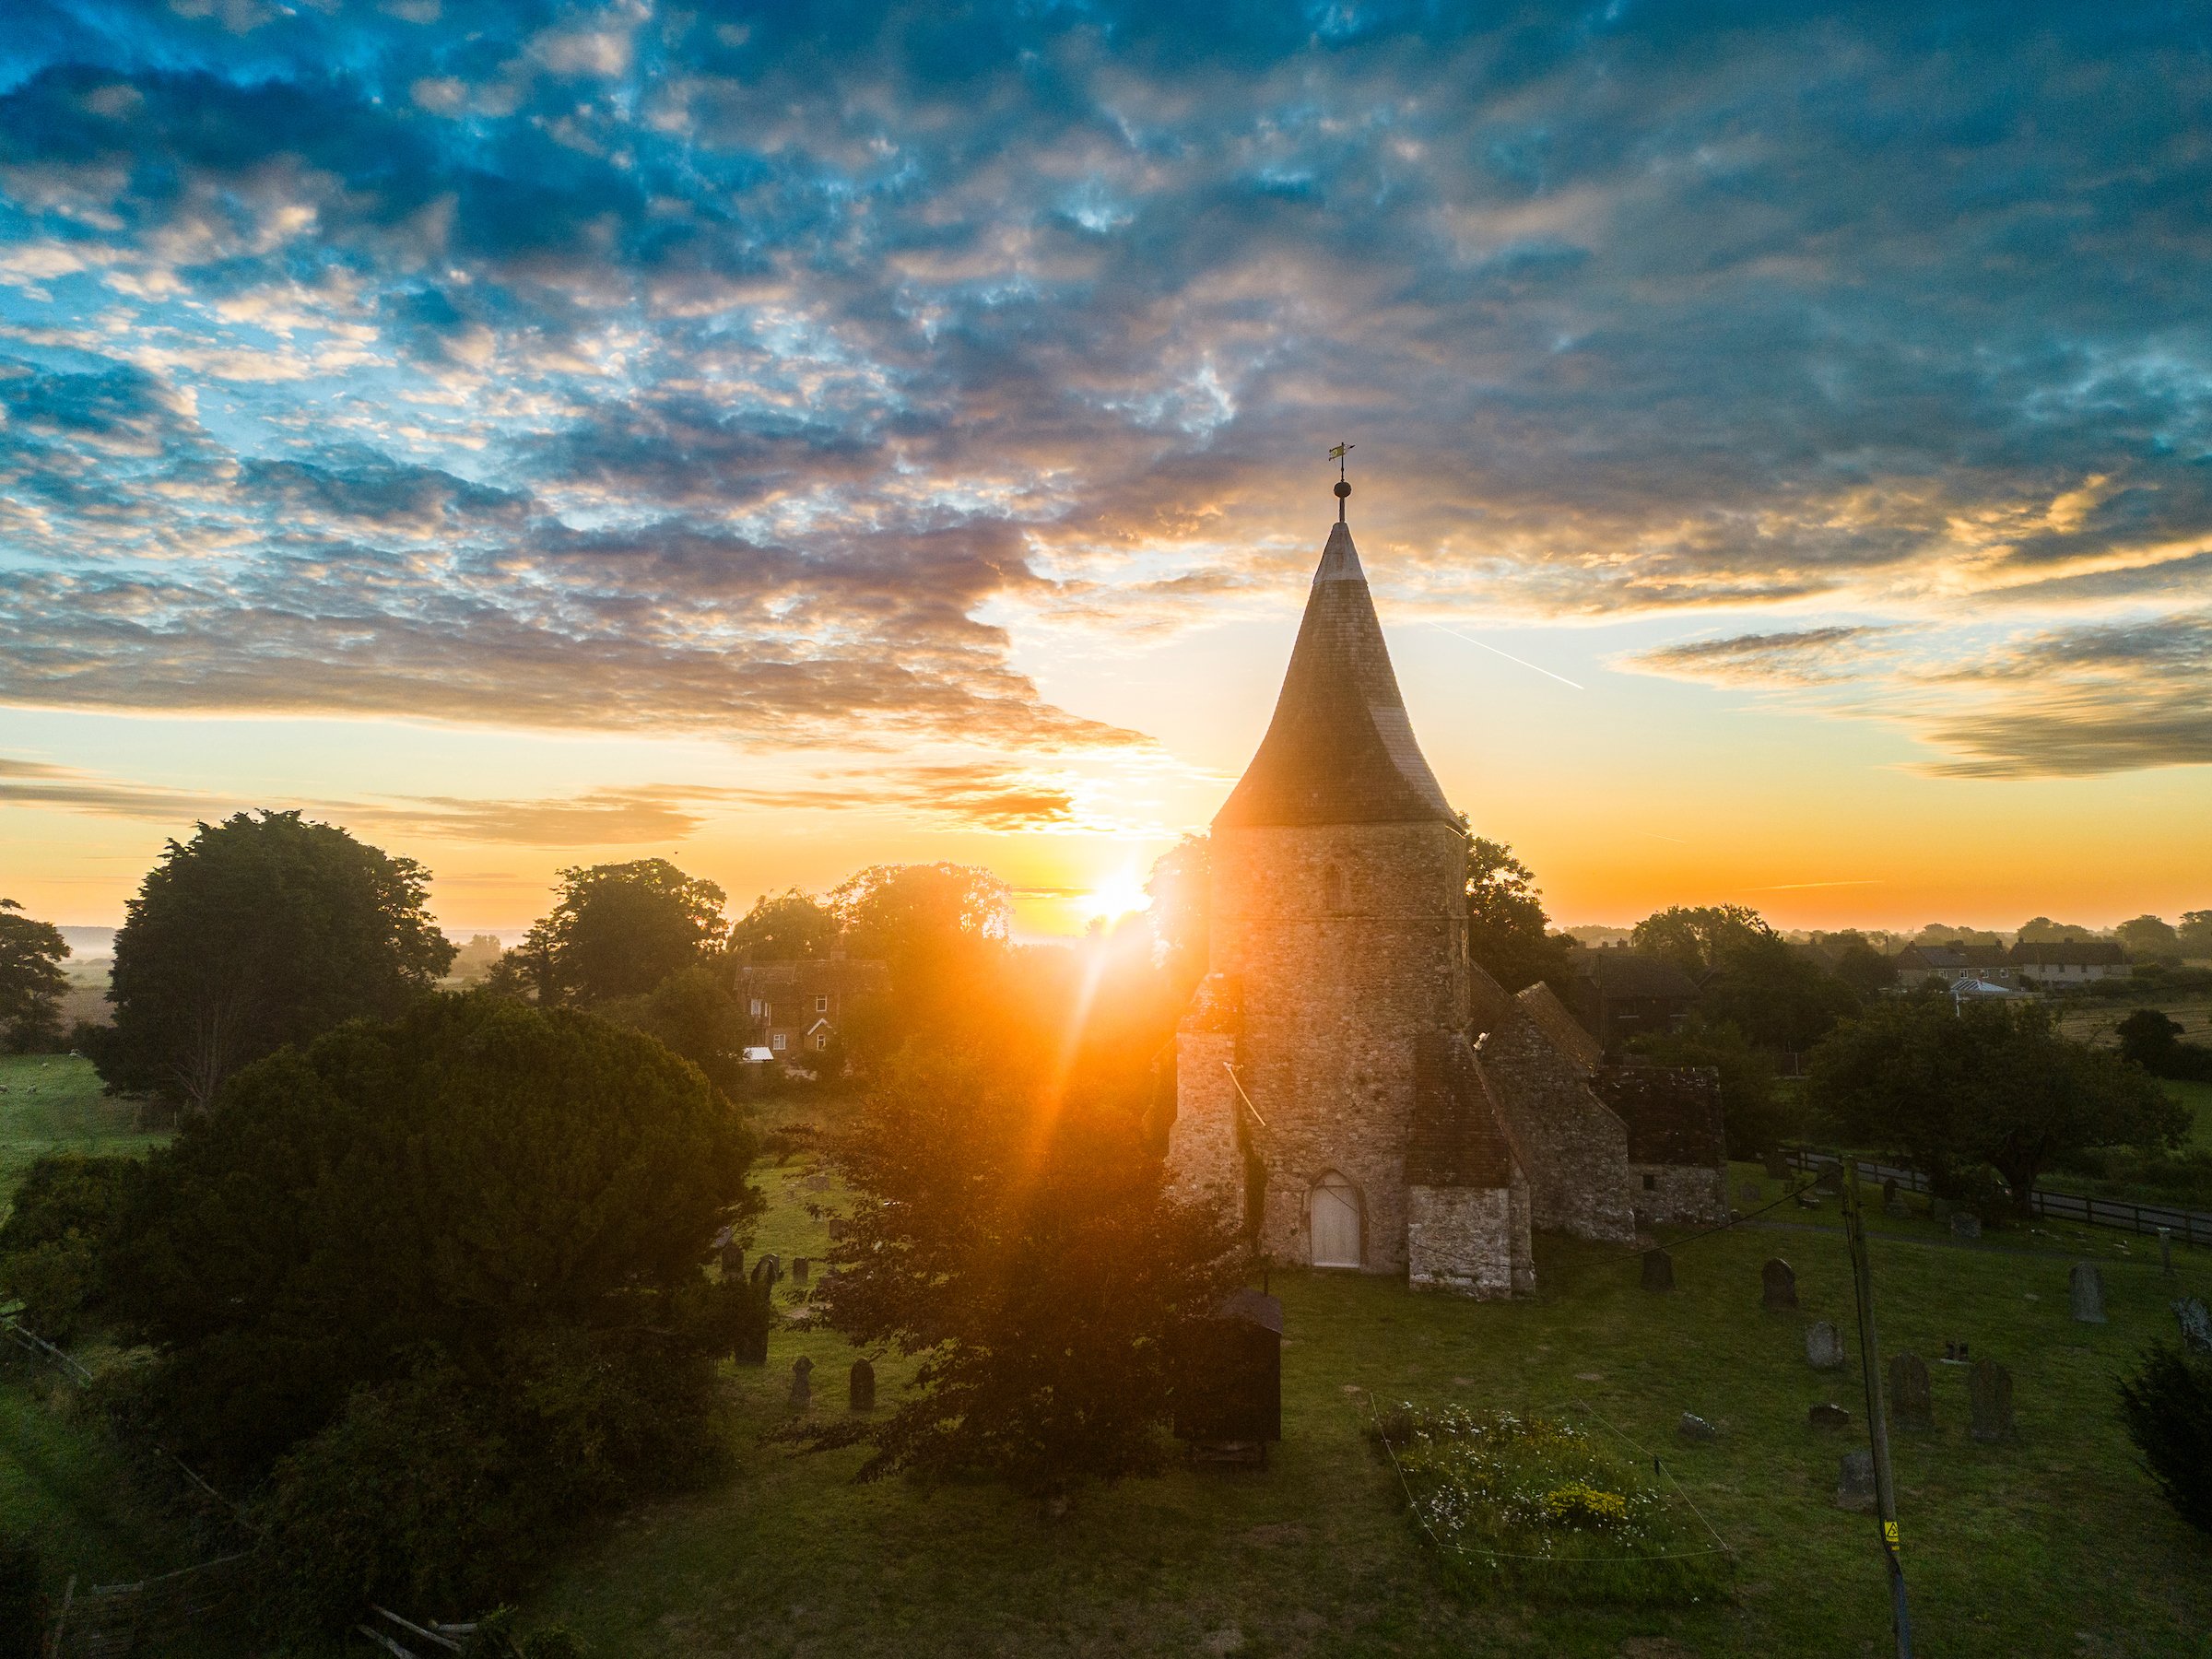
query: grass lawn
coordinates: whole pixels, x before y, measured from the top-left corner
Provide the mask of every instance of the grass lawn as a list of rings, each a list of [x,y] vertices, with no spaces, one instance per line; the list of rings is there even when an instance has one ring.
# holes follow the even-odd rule
[[[0,1196],[11,1196],[26,1167],[43,1153],[66,1150],[93,1154],[141,1152],[168,1139],[166,1134],[146,1134],[135,1127],[136,1102],[105,1095],[89,1061],[61,1056],[7,1055],[0,1061]]]
[[[2185,1145],[2190,1147],[2212,1149],[2212,1083],[2167,1080],[2162,1084],[2169,1094],[2190,1108],[2194,1117],[2194,1128]]]
[[[849,1347],[827,1332],[779,1331],[768,1370],[734,1369],[728,1380],[735,1476],[704,1492],[641,1510],[571,1554],[525,1606],[532,1618],[570,1620],[604,1653],[650,1655],[1320,1654],[1851,1655],[1888,1651],[1887,1597],[1871,1520],[1832,1507],[1839,1455],[1862,1441],[1860,1379],[1807,1368],[1803,1332],[1817,1318],[1850,1321],[1847,1262],[1834,1202],[1681,1245],[1674,1294],[1643,1293],[1632,1254],[1541,1240],[1538,1298],[1511,1304],[1475,1304],[1359,1276],[1278,1272],[1273,1285],[1286,1303],[1285,1440],[1267,1471],[1185,1470],[1085,1495],[1057,1522],[987,1482],[926,1491],[903,1483],[852,1485],[860,1454],[798,1455],[763,1438],[785,1418],[790,1361],[803,1352],[816,1360],[816,1412],[841,1411]],[[2212,1253],[2181,1256],[2178,1288],[2118,1235],[2056,1227],[1990,1234],[1986,1248],[1957,1248],[1930,1222],[1879,1218],[1874,1265],[1885,1352],[1911,1347],[1932,1361],[1940,1432],[1896,1445],[1905,1557],[1921,1651],[1947,1655],[2212,1653],[2212,1542],[2183,1526],[2136,1466],[2112,1407],[2112,1378],[2150,1336],[2174,1331],[2166,1302],[2183,1289],[2212,1298]],[[1394,1476],[1363,1439],[1371,1401],[1538,1409],[1607,1425],[1665,1465],[1742,1559],[1732,1598],[1668,1612],[1458,1602],[1446,1593],[1406,1520]],[[837,1196],[804,1162],[762,1171],[771,1202],[755,1248],[818,1255],[827,1230],[806,1208]],[[1965,1370],[1938,1362],[1947,1338],[2012,1368],[2021,1439],[1992,1447],[1968,1438]],[[2068,1261],[2088,1253],[2103,1263],[2111,1323],[2085,1327],[2068,1319]],[[1796,1265],[1802,1312],[1762,1312],[1759,1267],[1776,1253]],[[1834,1437],[1806,1428],[1806,1408],[1826,1399],[1850,1407],[1855,1430]],[[1673,1433],[1684,1410],[1719,1425],[1717,1443],[1686,1446]],[[879,1367],[890,1399],[901,1368]]]

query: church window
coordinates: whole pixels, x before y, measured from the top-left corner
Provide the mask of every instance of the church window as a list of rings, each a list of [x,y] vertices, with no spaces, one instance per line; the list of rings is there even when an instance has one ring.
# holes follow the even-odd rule
[[[1642,1177],[1642,1187],[1645,1192],[1656,1191],[1656,1176],[1652,1173],[1645,1173]]]

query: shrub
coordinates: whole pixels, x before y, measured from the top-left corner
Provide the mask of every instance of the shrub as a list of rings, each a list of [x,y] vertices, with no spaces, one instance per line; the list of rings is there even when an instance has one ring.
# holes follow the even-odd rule
[[[50,1609],[43,1582],[43,1567],[38,1549],[29,1538],[12,1533],[0,1534],[0,1659],[37,1659],[43,1653]]]
[[[1455,1588],[1477,1597],[1506,1593],[1575,1602],[1691,1603],[1720,1593],[1732,1571],[1732,1557],[1719,1542],[1693,1526],[1640,1471],[1570,1424],[1503,1412],[1480,1417],[1457,1406],[1428,1412],[1405,1407],[1379,1422],[1372,1436],[1406,1480],[1414,1519]]]
[[[30,1328],[52,1340],[65,1341],[75,1334],[82,1314],[97,1301],[100,1288],[100,1256],[114,1230],[136,1162],[132,1159],[63,1153],[41,1157],[29,1168],[6,1224],[0,1224],[0,1284],[24,1303],[23,1319]]]
[[[2200,1530],[2212,1532],[2212,1356],[2190,1355],[2162,1342],[2147,1350],[2136,1371],[2119,1383],[2121,1410],[2130,1438],[2166,1499],[2184,1520]]]

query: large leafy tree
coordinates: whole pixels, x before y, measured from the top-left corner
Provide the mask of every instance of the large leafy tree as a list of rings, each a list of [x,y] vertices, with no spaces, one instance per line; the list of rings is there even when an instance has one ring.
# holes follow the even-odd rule
[[[667,860],[658,858],[562,870],[559,899],[550,913],[536,923],[514,955],[542,1002],[588,1004],[648,994],[670,976],[697,964],[719,945],[724,933],[724,893],[713,882],[689,877]],[[508,975],[499,975],[495,986],[507,989]]]
[[[2147,959],[2181,959],[2183,948],[2177,930],[2159,917],[2147,913],[2118,924],[2114,931],[2114,937],[2132,957]]]
[[[695,1069],[656,1042],[588,1015],[477,994],[431,996],[394,1024],[352,1024],[240,1072],[211,1112],[187,1121],[173,1146],[153,1155],[112,1235],[109,1298],[130,1330],[159,1352],[146,1394],[168,1443],[248,1483],[282,1453],[333,1420],[353,1390],[400,1380],[428,1353],[482,1388],[511,1387],[535,1344],[651,1352],[665,1364],[700,1366],[723,1341],[703,1263],[715,1231],[742,1209],[751,1141],[736,1112]]]
[[[1011,892],[1006,884],[985,869],[946,863],[926,865],[874,865],[856,873],[833,889],[828,902],[841,925],[849,932],[853,954],[884,959],[898,968],[937,961],[976,944],[1004,942],[1011,921]]]
[[[350,1018],[390,1018],[435,985],[455,953],[426,912],[428,874],[417,864],[361,842],[345,830],[286,812],[241,813],[217,825],[201,824],[189,843],[171,842],[130,904],[116,940],[110,995],[116,1008],[113,1027],[94,1056],[108,1083],[205,1108],[233,1072],[288,1043],[302,1043]]]
[[[1882,1000],[1837,1028],[1809,1056],[1807,1102],[1853,1142],[1903,1154],[1929,1174],[1936,1192],[1957,1195],[1972,1166],[1990,1165],[2005,1179],[2016,1206],[2026,1210],[2040,1172],[2065,1152],[2090,1147],[2176,1145],[2189,1127],[2189,1114],[2144,1073],[2117,1055],[2064,1037],[2041,1004],[1970,1003],[1957,1008],[1948,996],[1934,994]]]
[[[58,928],[23,914],[18,902],[0,898],[0,1032],[9,1048],[18,1053],[52,1045],[60,1034],[59,1000],[66,990],[67,981],[59,965],[71,952]]]
[[[1811,954],[1771,934],[1724,942],[1718,949],[1715,969],[1705,984],[1702,1011],[1709,1020],[1735,1025],[1755,1044],[1782,1057],[1790,1065],[1860,1005],[1860,996],[1851,986]]]
[[[1572,942],[1567,935],[1552,934],[1532,870],[1515,856],[1509,844],[1477,836],[1469,837],[1465,889],[1470,956],[1507,992],[1516,992],[1542,979],[1564,991],[1569,980]]]
[[[1673,906],[1645,918],[1633,928],[1630,940],[1636,949],[1672,962],[1695,978],[1719,966],[1727,951],[1775,938],[1774,933],[1757,910],[1739,904],[1727,903],[1709,906]]]
[[[2200,959],[2212,959],[2212,910],[2183,912],[2177,930],[2177,941],[2185,957]]]
[[[747,913],[731,927],[727,947],[730,956],[742,962],[777,962],[821,959],[830,955],[841,934],[838,918],[827,902],[794,888],[778,895],[761,895]]]
[[[1172,1199],[1134,1113],[958,1059],[940,1058],[895,1065],[871,1093],[858,1124],[833,1150],[840,1171],[863,1199],[830,1257],[838,1271],[823,1295],[833,1324],[861,1345],[920,1356],[913,1397],[885,1418],[839,1422],[811,1437],[820,1445],[871,1443],[863,1479],[905,1470],[939,1477],[968,1469],[996,1473],[1040,1495],[1157,1467],[1171,1408],[1171,1350],[1182,1322],[1209,1311],[1238,1278],[1234,1238],[1209,1206]]]

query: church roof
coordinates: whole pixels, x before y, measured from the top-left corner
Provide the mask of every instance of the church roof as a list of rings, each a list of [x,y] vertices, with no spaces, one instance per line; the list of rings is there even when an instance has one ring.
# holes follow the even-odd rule
[[[1603,1050],[1545,982],[1539,981],[1516,994],[1514,1001],[1558,1052],[1588,1072],[1594,1072],[1603,1062]]]
[[[1415,1041],[1415,1098],[1406,1160],[1406,1178],[1409,1184],[1434,1187],[1500,1188],[1510,1186],[1513,1174],[1512,1152],[1484,1072],[1465,1038],[1423,1032]]]
[[[1315,574],[1273,719],[1253,759],[1215,820],[1217,826],[1298,826],[1347,823],[1457,821],[1416,742],[1360,563],[1346,523],[1334,524]]]

